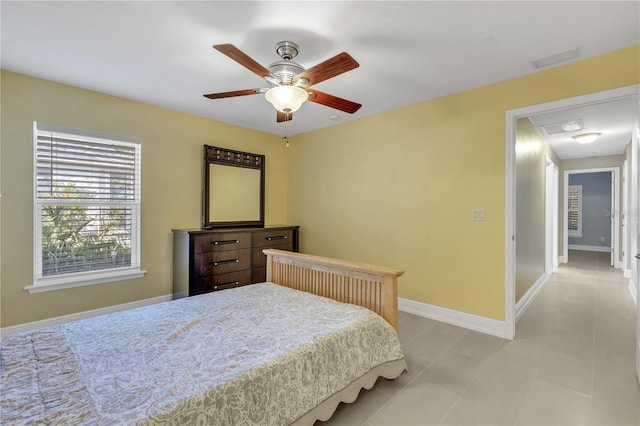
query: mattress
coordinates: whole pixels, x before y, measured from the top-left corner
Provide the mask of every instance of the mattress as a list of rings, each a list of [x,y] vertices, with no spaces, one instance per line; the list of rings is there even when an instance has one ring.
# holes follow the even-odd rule
[[[383,319],[369,310],[269,283],[261,283],[120,312],[6,337],[1,342],[1,416],[4,424],[82,424],[93,425],[150,424],[283,425],[306,419],[328,401],[335,409],[336,397],[350,388],[356,395],[362,386],[369,387],[378,375],[397,376],[406,367],[396,331]],[[380,373],[390,366],[392,373]]]

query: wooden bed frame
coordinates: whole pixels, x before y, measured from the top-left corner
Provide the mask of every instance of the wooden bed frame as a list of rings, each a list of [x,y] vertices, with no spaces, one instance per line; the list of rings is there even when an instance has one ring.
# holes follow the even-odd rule
[[[267,255],[267,266],[266,281],[333,299],[342,302],[366,307],[381,316],[397,330],[398,322],[397,278],[403,274],[404,270],[377,266],[361,263],[310,255],[275,249],[266,249],[262,252]]]
[[[68,419],[85,417],[87,424],[102,416],[83,398],[72,398],[72,407],[65,404],[67,394],[59,390],[70,391],[67,377],[77,377],[74,395],[89,395],[90,391],[80,374],[79,369],[59,375],[61,360],[66,356],[68,361],[75,360],[70,345],[58,345],[67,339],[62,331],[52,328],[47,331],[9,337],[11,346],[7,350],[18,348],[6,366],[12,366],[13,392],[24,392],[24,399],[8,393],[10,407],[8,411],[3,404],[3,415],[10,414],[14,420],[8,423],[28,423],[38,416],[51,416],[55,419],[64,417]],[[266,249],[262,251],[267,255],[267,281],[280,285],[368,308],[383,318],[397,330],[398,325],[397,278],[403,274],[403,270],[389,268],[274,249]],[[363,388],[370,389],[380,377],[395,379],[408,369],[404,356],[395,360],[388,356],[380,356],[387,361],[375,365],[364,362],[363,366],[373,365],[370,369],[354,379],[341,389],[334,389],[331,394],[292,422],[291,426],[313,426],[317,420],[324,421],[331,417],[341,402],[353,402]],[[22,404],[26,402],[45,407],[33,398],[39,394],[46,401],[57,399],[47,412],[24,408]],[[45,373],[48,389],[46,396],[40,390],[38,378],[39,374],[32,374],[32,370],[24,366],[33,362]],[[170,303],[193,303],[201,309],[207,310],[210,306],[198,304],[207,301],[209,296],[205,299],[192,298]],[[366,321],[372,335],[382,328],[381,321]],[[149,317],[162,322],[162,316],[155,314]],[[23,349],[25,344],[30,344],[34,347],[27,352]],[[398,342],[389,342],[386,338],[384,343],[395,347]],[[144,308],[158,311],[162,306]],[[3,382],[3,395],[8,385]],[[384,333],[393,333],[389,326]],[[249,383],[252,379],[248,376],[243,379]],[[179,417],[180,413],[163,413],[174,415]],[[111,326],[115,333],[120,328]],[[28,360],[24,353],[32,354]],[[1,399],[5,405],[5,396],[1,395]],[[395,350],[389,346],[390,354]],[[184,407],[190,407],[185,400]],[[48,355],[54,347],[53,355]]]

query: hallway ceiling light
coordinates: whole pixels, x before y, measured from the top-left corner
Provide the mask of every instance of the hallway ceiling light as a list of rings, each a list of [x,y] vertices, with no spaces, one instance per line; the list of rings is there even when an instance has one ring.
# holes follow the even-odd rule
[[[602,133],[584,133],[586,134],[582,134],[574,136],[573,135],[573,139],[577,142],[581,144],[587,144],[592,142],[596,140],[601,134]]]

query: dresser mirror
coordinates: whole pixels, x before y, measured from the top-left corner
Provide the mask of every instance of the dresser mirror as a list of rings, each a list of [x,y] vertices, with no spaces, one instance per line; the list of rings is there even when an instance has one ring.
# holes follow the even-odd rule
[[[208,229],[226,227],[253,226],[264,227],[265,157],[266,156],[205,145],[204,152],[203,228]]]

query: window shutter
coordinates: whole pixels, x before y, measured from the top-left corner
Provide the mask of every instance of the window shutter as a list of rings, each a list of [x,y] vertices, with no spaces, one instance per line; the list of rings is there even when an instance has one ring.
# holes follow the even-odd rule
[[[567,213],[568,217],[568,236],[582,237],[581,215],[582,205],[582,185],[570,185],[567,193],[568,205]]]
[[[136,161],[139,145],[106,143],[98,140],[84,140],[68,135],[39,131],[37,138],[37,199],[58,199],[62,200],[79,199],[112,202],[124,201],[135,202],[139,193],[139,172]]]

